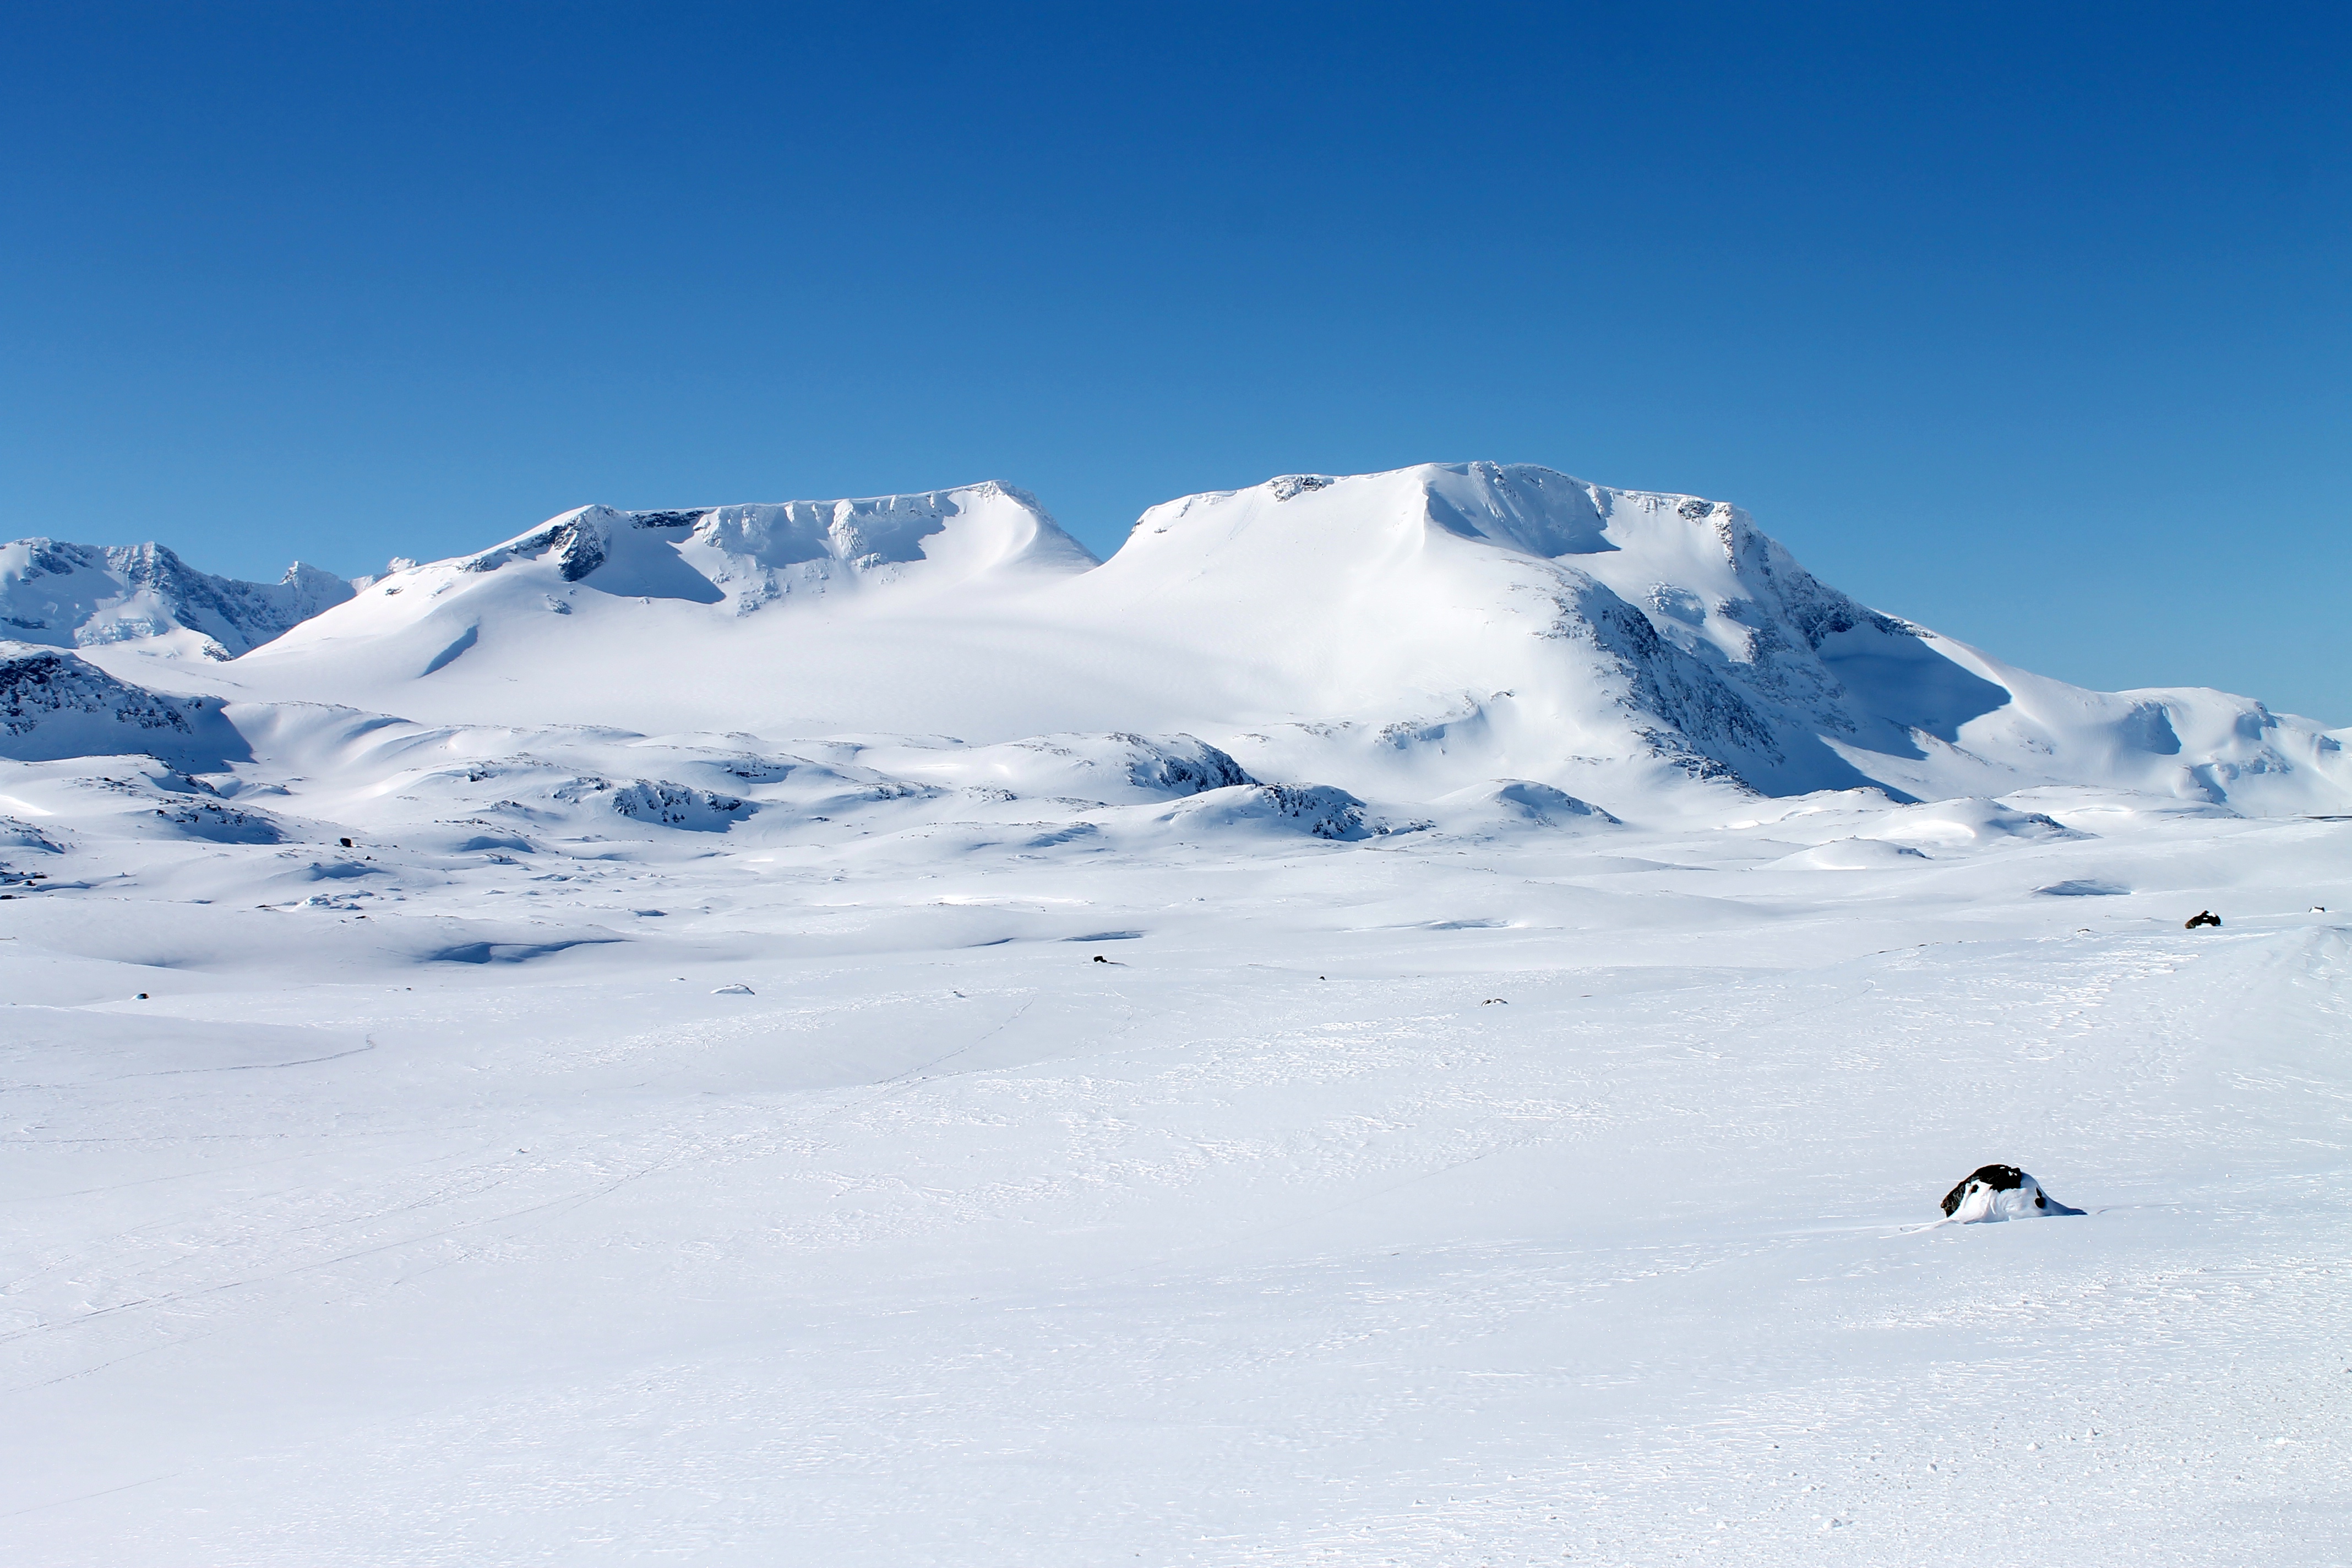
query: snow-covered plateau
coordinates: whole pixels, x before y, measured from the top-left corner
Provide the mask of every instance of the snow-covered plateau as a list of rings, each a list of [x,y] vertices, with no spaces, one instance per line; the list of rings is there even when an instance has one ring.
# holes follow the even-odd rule
[[[496,548],[350,584],[304,566],[273,587],[205,576],[155,547],[0,546],[0,1563],[734,1564],[2344,1563],[2352,1536],[2352,734],[2205,689],[2094,692],[2033,675],[1827,587],[1733,506],[1473,463],[1273,482],[1154,507],[1103,563],[1007,485],[856,500],[563,514]]]

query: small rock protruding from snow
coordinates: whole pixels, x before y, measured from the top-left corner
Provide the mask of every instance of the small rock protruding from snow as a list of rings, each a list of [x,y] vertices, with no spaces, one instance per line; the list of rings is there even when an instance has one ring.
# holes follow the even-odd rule
[[[1277,502],[1288,500],[1304,492],[1326,489],[1335,482],[1330,477],[1318,475],[1294,475],[1279,476],[1267,481],[1265,488],[1269,490]]]
[[[2058,1215],[2081,1215],[2084,1211],[2066,1206],[2049,1195],[2034,1177],[2010,1164],[1984,1164],[1955,1186],[1942,1200],[1941,1209],[1948,1221],[1964,1224]]]

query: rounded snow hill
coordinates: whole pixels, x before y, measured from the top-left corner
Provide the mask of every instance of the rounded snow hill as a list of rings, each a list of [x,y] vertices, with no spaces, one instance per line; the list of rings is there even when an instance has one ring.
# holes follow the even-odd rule
[[[1851,837],[1833,841],[1793,853],[1770,862],[1764,868],[1785,869],[1874,870],[1910,867],[1928,863],[1929,858],[1919,850],[1874,838]]]
[[[1455,832],[1528,827],[1571,831],[1622,826],[1621,819],[1604,809],[1547,784],[1522,779],[1493,781],[1450,792],[1431,802],[1442,826]]]
[[[1861,837],[1952,848],[1979,847],[2021,840],[2053,840],[2092,837],[2067,827],[2046,815],[2021,811],[1988,798],[1962,798],[1899,808],[1866,826]]]
[[[418,617],[424,602],[446,602],[453,588],[462,600],[493,581],[570,594],[574,584],[618,598],[685,600],[743,616],[772,604],[813,604],[887,588],[914,594],[970,587],[996,578],[1084,572],[1097,563],[1025,492],[992,481],[944,490],[901,496],[642,511],[590,506],[562,513],[524,534],[478,554],[407,569],[372,586],[362,601],[376,628]],[[357,630],[362,616],[356,611],[317,631]]]
[[[1043,662],[1023,655],[1038,632],[999,606],[1096,564],[1025,493],[992,482],[916,495],[664,511],[579,508],[487,552],[401,570],[247,659],[202,670],[141,668],[126,655],[110,660],[127,679],[174,682],[254,702],[300,700],[342,704],[440,723],[537,725],[550,721],[622,726],[656,733],[688,729],[813,735],[855,731],[956,731],[991,740],[1072,729],[1133,729],[1133,722],[1054,722],[1055,695],[1086,662],[1074,649]]]
[[[1353,841],[1390,831],[1386,825],[1368,820],[1365,803],[1345,791],[1326,785],[1253,784],[1205,790],[1181,802],[1154,819],[1180,833],[1255,831]]]
[[[240,668],[257,681],[292,671],[332,670],[353,683],[391,689],[503,649],[501,679],[517,677],[515,653],[541,679],[559,682],[580,665],[630,654],[659,660],[673,627],[726,626],[764,610],[838,608],[877,596],[904,602],[1021,588],[1093,567],[1096,560],[1024,492],[994,481],[917,495],[650,511],[579,507],[488,551],[397,571],[262,649]]]
[[[1188,662],[1244,724],[1275,713],[1356,725],[1349,787],[1422,801],[1502,773],[1612,804],[1676,790],[1675,774],[1785,795],[1880,785],[1901,797],[1987,796],[2045,782],[2089,782],[2214,799],[2242,792],[2284,802],[2352,793],[2342,742],[2243,700],[2192,691],[2096,693],[2027,674],[1927,629],[1872,609],[1822,583],[1736,506],[1699,497],[1612,489],[1532,465],[1455,462],[1359,476],[1287,475],[1245,489],[1190,496],[1149,510],[1108,563],[1054,590],[1052,605],[1104,635]],[[1286,770],[1331,777],[1337,770],[1285,759]]]

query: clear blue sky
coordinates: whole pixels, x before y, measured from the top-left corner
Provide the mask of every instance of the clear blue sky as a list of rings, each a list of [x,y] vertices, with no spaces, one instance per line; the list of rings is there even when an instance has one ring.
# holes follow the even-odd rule
[[[1542,462],[1595,480],[1735,500],[1832,584],[2038,669],[2092,685],[2212,684],[2351,723],[2352,14],[2341,5],[1068,6],[354,5],[14,5],[0,13],[0,531],[109,543],[158,538],[206,569],[272,578],[296,554],[348,574],[484,545],[580,501],[646,506],[892,492],[997,476],[1024,486],[1101,552],[1152,501],[1296,470],[1355,471],[1473,458]]]

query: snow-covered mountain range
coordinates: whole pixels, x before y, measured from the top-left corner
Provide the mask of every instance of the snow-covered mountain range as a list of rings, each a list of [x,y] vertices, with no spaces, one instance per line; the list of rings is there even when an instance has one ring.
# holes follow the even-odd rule
[[[479,553],[395,569],[321,609],[138,566],[162,553],[20,544],[0,666],[0,1504],[16,1563],[2338,1563],[2346,1528],[2342,1257],[2352,1245],[2352,787],[2342,732],[2210,690],[2087,691],[2030,674],[1823,585],[1733,506],[1488,464],[1298,477],[1158,506],[1099,563],[1026,496],[998,484],[869,500],[565,514]],[[2029,1224],[1944,1195],[2011,1166],[2087,1211]]]
[[[1074,734],[1199,737],[1259,780],[1325,784],[1402,807],[1529,785],[1621,813],[1654,811],[1693,790],[1783,795],[1868,787],[1899,803],[2065,785],[2119,787],[2254,813],[2318,810],[2352,800],[2344,735],[2239,697],[2195,688],[2098,693],[2033,675],[1828,587],[1730,503],[1593,485],[1543,468],[1474,462],[1350,477],[1296,475],[1151,508],[1112,559],[1099,563],[1026,493],[997,483],[883,499],[645,511],[583,507],[474,555],[397,570],[359,591],[300,566],[275,589],[203,577],[155,546],[110,552],[31,541],[8,547],[11,629],[51,646],[73,643],[122,690],[121,751],[152,750],[154,698],[208,699],[242,733],[282,703],[326,704],[437,726],[716,733],[789,744],[841,736],[922,735],[949,749]],[[59,756],[58,692],[99,688],[57,663],[16,658],[5,695],[11,754]],[[71,745],[95,748],[85,707]]]
[[[0,635],[17,641],[59,647],[91,647],[135,640],[149,647],[223,659],[245,654],[308,618],[353,597],[353,584],[322,570],[297,561],[277,584],[257,584],[215,576],[192,569],[169,549],[154,543],[103,548],[30,537],[0,545]]]

